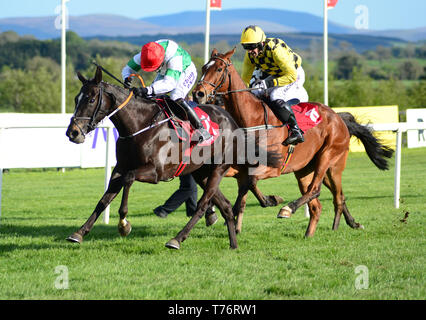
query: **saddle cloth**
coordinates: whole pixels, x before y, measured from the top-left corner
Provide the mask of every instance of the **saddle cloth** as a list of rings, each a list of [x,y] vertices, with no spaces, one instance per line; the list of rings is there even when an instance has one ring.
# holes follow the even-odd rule
[[[300,103],[292,106],[297,122],[301,130],[305,132],[319,124],[323,120],[319,113],[317,105],[310,103]]]

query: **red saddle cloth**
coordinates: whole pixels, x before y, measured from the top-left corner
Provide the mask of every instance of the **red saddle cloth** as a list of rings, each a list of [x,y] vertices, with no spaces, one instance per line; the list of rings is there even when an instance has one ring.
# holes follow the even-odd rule
[[[305,132],[319,124],[323,120],[319,113],[317,105],[309,103],[299,103],[299,104],[292,106],[297,122],[301,130]]]
[[[211,134],[211,138],[198,144],[200,146],[208,146],[214,143],[219,135],[219,125],[212,121],[208,114],[198,107],[195,107],[194,110],[200,119],[202,123],[204,128]],[[192,137],[196,130],[190,125],[189,121],[176,120],[177,121],[186,134],[185,137],[182,135],[180,135],[173,121],[172,124],[179,138],[183,141],[191,141],[191,146],[197,144],[197,141],[192,141]]]
[[[189,161],[193,149],[196,145],[201,146],[211,146],[220,134],[219,125],[211,120],[210,116],[199,107],[194,107],[194,110],[200,119],[202,123],[204,128],[210,133],[211,137],[207,140],[200,143],[195,140],[191,140],[196,130],[190,125],[189,121],[185,121],[178,119],[174,119],[170,122],[180,140],[184,141],[185,145],[183,158],[180,163],[175,173],[174,172],[174,177],[179,176],[184,170]],[[167,116],[169,116],[166,111],[163,106],[163,109]],[[157,101],[161,103],[158,99]]]

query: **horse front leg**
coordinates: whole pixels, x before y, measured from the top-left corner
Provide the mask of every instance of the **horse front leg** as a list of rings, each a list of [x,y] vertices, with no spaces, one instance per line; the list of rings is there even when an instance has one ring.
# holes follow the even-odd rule
[[[128,198],[130,189],[132,185],[135,180],[135,176],[133,171],[129,172],[128,172],[124,178],[124,185],[121,203],[119,210],[119,217],[120,215],[118,226],[118,230],[121,236],[125,236],[129,235],[132,229],[130,222],[126,219],[128,212]]]
[[[77,243],[82,243],[84,236],[90,232],[99,216],[112,201],[121,190],[123,186],[123,182],[121,174],[117,171],[117,167],[115,167],[111,176],[107,190],[99,201],[93,213],[77,232],[75,232],[69,236],[66,240]]]
[[[191,218],[186,225],[177,235],[177,236],[166,243],[166,247],[173,249],[180,249],[180,245],[188,236],[191,230],[204,214],[208,207],[210,201],[215,195],[218,190],[219,184],[226,171],[229,167],[229,165],[220,165],[213,170],[207,181],[203,194],[198,203],[196,212]],[[237,248],[236,234],[235,229],[235,223],[232,212],[232,209],[228,201],[229,210],[226,210],[224,217],[227,223],[230,242],[230,248]],[[196,180],[202,187],[204,186],[203,181],[206,174],[202,174],[211,170],[208,166],[203,169],[198,169],[204,171],[199,175],[194,173],[193,175]],[[218,202],[216,197],[214,203],[218,205],[220,209],[223,208],[223,204]],[[221,212],[223,214],[222,209]]]

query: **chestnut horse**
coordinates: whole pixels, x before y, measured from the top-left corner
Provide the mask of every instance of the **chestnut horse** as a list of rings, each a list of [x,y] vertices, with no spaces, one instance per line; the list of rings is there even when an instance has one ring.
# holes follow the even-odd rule
[[[332,229],[337,230],[342,212],[346,222],[351,228],[363,228],[350,214],[346,204],[342,188],[342,176],[349,150],[350,135],[354,134],[362,141],[371,160],[381,169],[387,169],[387,163],[385,159],[392,156],[393,150],[380,144],[371,132],[356,122],[352,115],[346,114],[342,118],[329,107],[320,103],[311,103],[318,106],[318,111],[323,120],[316,126],[305,133],[305,142],[294,147],[281,145],[288,135],[288,129],[277,119],[269,108],[264,106],[262,101],[249,92],[245,84],[234,67],[230,59],[236,48],[222,55],[214,48],[209,62],[203,66],[201,78],[193,93],[195,99],[200,103],[205,103],[217,95],[222,95],[226,109],[234,118],[240,127],[250,128],[268,125],[276,128],[267,130],[267,140],[268,150],[274,149],[282,155],[282,164],[287,157],[289,149],[295,147],[290,160],[285,166],[270,167],[261,174],[249,176],[246,171],[239,171],[236,176],[239,186],[238,196],[234,208],[234,213],[237,217],[237,232],[241,232],[243,214],[247,193],[250,185],[256,185],[257,181],[293,172],[297,180],[302,197],[289,203],[279,211],[278,218],[288,218],[301,206],[308,203],[310,218],[309,223],[305,236],[309,237],[314,235],[322,209],[319,198],[322,182],[332,192],[335,214]],[[265,119],[269,119],[267,124]]]
[[[210,200],[218,207],[227,223],[229,239],[231,248],[237,248],[235,221],[230,203],[219,190],[219,183],[229,167],[233,164],[242,163],[241,166],[256,166],[260,163],[251,164],[249,159],[238,157],[238,147],[245,147],[236,145],[235,131],[239,128],[228,112],[216,106],[204,105],[200,107],[221,129],[214,143],[208,146],[196,145],[193,149],[199,157],[195,163],[191,156],[185,166],[181,167],[184,158],[183,151],[188,149],[182,147],[182,140],[176,141],[172,139],[168,124],[171,118],[160,107],[156,101],[141,98],[127,99],[130,91],[102,81],[102,70],[98,65],[94,79],[88,80],[78,73],[79,78],[83,85],[75,99],[75,110],[66,133],[70,141],[76,143],[83,143],[87,134],[95,128],[99,122],[109,117],[120,134],[116,144],[116,154],[117,162],[112,173],[107,190],[99,201],[94,211],[85,224],[76,232],[66,239],[80,244],[84,237],[92,228],[98,217],[123,188],[121,204],[119,210],[119,233],[124,236],[130,234],[131,226],[127,219],[129,191],[134,181],[153,183],[171,180],[179,170],[181,175],[191,173],[204,192],[197,205],[196,211],[185,227],[175,237],[165,244],[167,248],[179,249],[181,244],[188,236],[190,231],[206,211]],[[167,161],[167,154],[178,152],[178,161]],[[279,158],[271,153],[266,153],[267,162]],[[124,105],[118,106],[118,101],[131,101]],[[251,146],[258,150],[257,143]]]

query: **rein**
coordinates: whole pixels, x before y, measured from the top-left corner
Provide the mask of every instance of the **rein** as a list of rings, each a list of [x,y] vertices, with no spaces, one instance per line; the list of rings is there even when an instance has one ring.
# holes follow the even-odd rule
[[[103,101],[104,88],[100,85],[99,87],[98,102],[94,112],[91,117],[77,117],[73,116],[74,123],[80,130],[84,135],[82,128],[74,120],[89,120],[88,128],[92,131],[96,128],[97,124],[95,123],[95,119],[101,108]],[[167,118],[155,123],[148,126],[128,136],[123,137],[121,136],[117,137],[120,139],[125,139],[132,138],[139,134],[149,130],[162,124],[172,119],[165,111]],[[134,95],[132,90],[129,95],[112,113],[105,117],[109,119],[128,104]],[[95,63],[94,64],[99,67],[105,72],[116,80],[122,84],[128,89],[131,89],[120,81],[114,76],[102,67]],[[130,77],[138,77],[141,82],[142,86],[145,87],[145,84],[143,79],[140,75],[136,74],[131,74]]]

